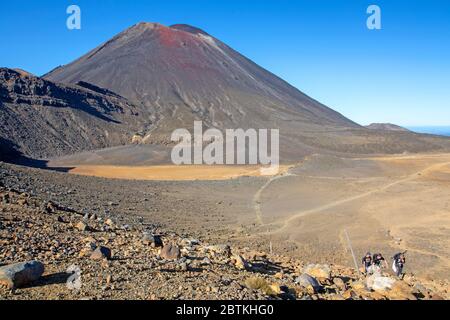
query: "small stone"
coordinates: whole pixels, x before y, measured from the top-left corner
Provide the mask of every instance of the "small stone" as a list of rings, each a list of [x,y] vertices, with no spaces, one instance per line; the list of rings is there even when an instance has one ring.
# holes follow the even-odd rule
[[[188,264],[185,262],[184,262],[180,264],[180,270],[186,272],[184,271],[188,271]]]
[[[206,247],[206,249],[214,254],[221,255],[228,257],[230,257],[231,253],[231,249],[229,245],[223,244],[225,245],[215,245]]]
[[[416,293],[421,293],[419,294],[427,295],[428,293],[428,292],[427,288],[422,285],[418,283],[414,284],[413,288]]]
[[[92,250],[89,248],[88,247],[81,249],[81,251],[79,253],[78,257],[81,258],[92,255]]]
[[[195,246],[199,244],[199,241],[195,239],[189,239],[185,238],[181,240],[181,245],[185,247],[190,247]]]
[[[149,233],[145,232],[143,235],[142,240],[143,243],[147,245],[151,245],[153,247],[162,247],[163,245],[163,243],[160,236],[156,235],[153,235]]]
[[[111,258],[111,251],[109,248],[101,246],[100,246],[92,253],[90,258],[93,260],[104,260],[102,259],[110,260]]]
[[[278,272],[273,276],[277,279],[283,279],[284,275],[284,273],[282,272]]]
[[[346,290],[342,295],[342,297],[346,300],[352,299],[352,298],[356,297],[356,293],[352,290]]]
[[[234,261],[234,263],[235,267],[241,270],[245,270],[249,268],[249,266],[248,264],[243,257],[239,255],[235,255],[234,257],[233,255],[232,261]]]
[[[337,277],[333,279],[334,286],[335,284],[337,288],[341,290],[345,290],[346,286],[344,281],[340,278]]]
[[[97,245],[93,242],[88,242],[85,244],[86,248],[87,248],[92,251],[94,251],[97,247]]]
[[[270,288],[272,291],[273,292],[278,295],[283,293],[283,291],[280,285],[276,283],[275,283],[271,285],[270,284]]]
[[[111,219],[107,219],[105,222],[105,224],[111,227],[115,226],[114,225],[114,223]]]
[[[176,245],[171,244],[167,244],[162,248],[160,253],[160,257],[166,260],[176,260],[180,258],[181,256],[180,248]]]
[[[88,225],[85,223],[81,221],[78,223],[77,223],[75,227],[80,231],[88,231],[89,229]]]
[[[357,290],[355,291],[361,290],[365,290],[366,288],[366,286],[364,282],[362,281],[353,281],[350,285],[352,289]]]

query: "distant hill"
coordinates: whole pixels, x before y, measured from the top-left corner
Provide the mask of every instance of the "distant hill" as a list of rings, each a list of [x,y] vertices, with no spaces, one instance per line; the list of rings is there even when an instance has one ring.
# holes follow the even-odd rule
[[[411,131],[405,128],[394,124],[388,123],[373,123],[365,127],[372,130],[378,130],[393,131],[397,131],[407,132]]]

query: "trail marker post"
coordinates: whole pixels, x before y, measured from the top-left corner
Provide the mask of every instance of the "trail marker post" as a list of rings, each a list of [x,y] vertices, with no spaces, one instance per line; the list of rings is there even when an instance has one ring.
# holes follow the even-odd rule
[[[358,274],[360,274],[360,273],[357,262],[353,249],[351,243],[348,233],[346,229],[344,229],[344,233],[345,233],[350,250],[352,255],[355,266],[356,271],[357,269]]]

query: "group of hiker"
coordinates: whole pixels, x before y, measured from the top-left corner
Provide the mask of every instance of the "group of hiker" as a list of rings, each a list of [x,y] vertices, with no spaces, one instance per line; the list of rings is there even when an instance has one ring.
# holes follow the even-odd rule
[[[367,275],[375,274],[376,273],[380,273],[383,268],[388,268],[388,264],[385,259],[381,253],[371,254],[369,251],[362,259],[362,263],[364,271]],[[393,261],[392,266],[393,273],[394,272],[398,278],[403,276],[403,269],[406,262],[405,256],[406,252],[401,252],[403,253],[396,253],[392,258]]]

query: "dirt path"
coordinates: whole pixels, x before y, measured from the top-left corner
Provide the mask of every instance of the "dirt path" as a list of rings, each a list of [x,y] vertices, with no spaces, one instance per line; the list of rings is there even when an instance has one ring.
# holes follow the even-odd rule
[[[257,222],[260,226],[264,226],[265,225],[262,219],[261,202],[261,196],[265,189],[269,187],[274,181],[291,176],[295,176],[296,175],[291,173],[287,172],[286,173],[279,175],[271,177],[255,194],[253,198],[254,210],[255,208]]]
[[[270,231],[262,233],[262,235],[267,235],[278,234],[284,232],[288,228],[289,224],[298,219],[307,215],[318,213],[344,204],[367,197],[374,194],[385,191],[399,184],[417,179],[422,176],[446,166],[450,164],[450,162],[445,162],[432,165],[420,171],[390,183],[386,185],[369,191],[364,193],[347,198],[336,201],[311,209],[299,212],[296,214],[284,220],[276,222],[270,225],[274,224],[279,225],[281,222],[281,227]],[[257,215],[259,223],[262,223],[261,215],[260,204],[258,204],[258,208]],[[259,190],[257,196],[259,200],[262,191],[272,182],[272,178],[263,188]]]

